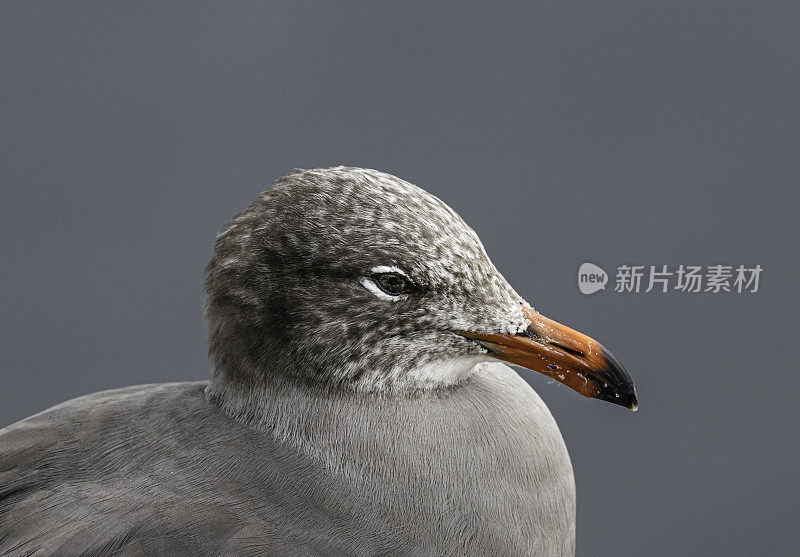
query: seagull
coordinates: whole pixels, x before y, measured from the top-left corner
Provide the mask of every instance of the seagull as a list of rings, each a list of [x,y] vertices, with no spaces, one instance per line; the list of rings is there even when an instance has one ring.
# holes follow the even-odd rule
[[[398,555],[575,555],[575,484],[571,462],[558,427],[545,403],[508,363],[539,372],[586,396],[637,409],[637,395],[627,370],[599,343],[534,311],[494,267],[475,232],[447,205],[418,187],[386,173],[353,167],[298,170],[278,180],[220,233],[204,278],[204,315],[209,334],[210,381],[140,385],[95,393],[65,402],[0,430],[0,555],[312,555],[335,556]]]

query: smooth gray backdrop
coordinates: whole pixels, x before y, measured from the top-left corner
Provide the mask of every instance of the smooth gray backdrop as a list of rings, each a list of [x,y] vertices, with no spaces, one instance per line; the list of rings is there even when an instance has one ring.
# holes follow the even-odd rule
[[[218,230],[279,176],[296,168],[346,164],[377,168],[411,180],[448,202],[478,231],[496,264],[519,292],[547,315],[597,337],[622,358],[635,380],[642,402],[638,413],[582,397],[538,375],[523,373],[552,408],[571,452],[578,481],[578,555],[792,555],[798,539],[798,262],[800,147],[800,15],[797,4],[761,2],[690,3],[633,1],[576,3],[222,3],[130,2],[101,5],[5,1],[0,8],[0,144],[1,148],[0,427],[83,393],[138,383],[203,379],[208,373],[201,313],[200,279]],[[758,294],[579,294],[575,272],[584,260],[612,269],[621,264],[761,264],[764,270]]]

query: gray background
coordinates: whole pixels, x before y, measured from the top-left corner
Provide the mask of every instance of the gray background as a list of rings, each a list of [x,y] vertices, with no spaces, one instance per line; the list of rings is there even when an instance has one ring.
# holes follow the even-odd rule
[[[787,554],[796,547],[798,506],[797,312],[800,121],[800,19],[797,4],[632,2],[535,5],[270,3],[192,4],[132,2],[105,7],[5,1],[0,9],[0,99],[2,171],[0,305],[0,426],[83,393],[137,383],[203,379],[207,374],[204,332],[200,317],[200,277],[218,230],[274,179],[294,168],[347,164],[383,169],[423,186],[449,203],[477,230],[497,265],[519,292],[547,315],[599,338],[626,363],[641,394],[638,414],[579,396],[539,375],[523,374],[551,406],[573,457],[579,496],[579,555],[706,555]],[[761,264],[765,269],[758,294],[579,294],[576,267],[588,259],[612,271],[619,264]]]

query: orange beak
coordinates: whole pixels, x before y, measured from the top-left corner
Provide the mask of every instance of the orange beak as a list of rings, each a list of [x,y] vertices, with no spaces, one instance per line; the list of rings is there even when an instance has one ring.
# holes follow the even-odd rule
[[[638,409],[638,401],[633,383],[628,373],[619,361],[597,341],[581,333],[549,319],[529,308],[523,306],[523,311],[532,324],[521,334],[515,335],[460,332],[462,336],[476,341],[489,351],[489,355],[499,359],[543,374],[566,385],[584,396],[603,400],[624,406],[634,411]]]

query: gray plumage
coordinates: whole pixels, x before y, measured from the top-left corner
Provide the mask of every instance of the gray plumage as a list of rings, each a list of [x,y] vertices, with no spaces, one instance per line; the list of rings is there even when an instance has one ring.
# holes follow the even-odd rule
[[[296,172],[278,181],[221,233],[206,274],[205,293],[212,373],[211,382],[146,385],[97,393],[61,404],[0,431],[0,555],[573,555],[575,494],[571,464],[558,428],[542,400],[512,369],[489,358],[485,348],[453,331],[516,334],[529,326],[519,306],[524,302],[495,269],[473,231],[444,203],[403,180],[375,171],[343,167]],[[386,296],[370,280],[388,269],[408,279],[409,292]]]

